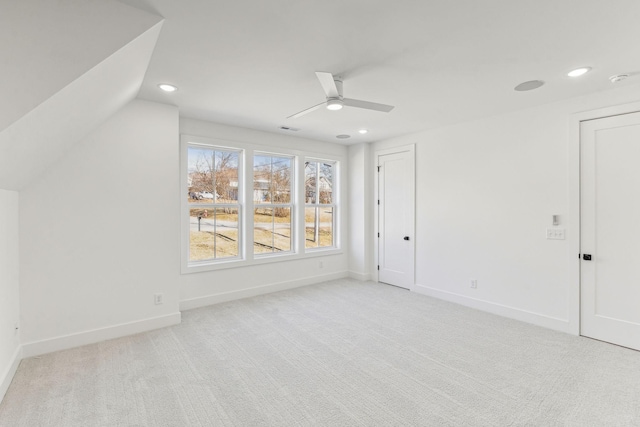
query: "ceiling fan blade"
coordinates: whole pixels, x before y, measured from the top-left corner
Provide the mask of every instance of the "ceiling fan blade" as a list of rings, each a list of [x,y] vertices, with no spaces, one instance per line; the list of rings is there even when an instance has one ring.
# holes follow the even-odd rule
[[[326,104],[326,101],[306,109],[287,117],[287,119],[292,118],[296,118],[311,112],[317,109]]]
[[[327,97],[328,98],[337,98],[341,95],[335,82],[334,77],[331,73],[327,72],[316,72],[316,75],[320,82]]]
[[[389,112],[395,107],[389,105],[376,103],[353,99],[343,98],[344,105],[354,107],[372,110],[384,112]]]

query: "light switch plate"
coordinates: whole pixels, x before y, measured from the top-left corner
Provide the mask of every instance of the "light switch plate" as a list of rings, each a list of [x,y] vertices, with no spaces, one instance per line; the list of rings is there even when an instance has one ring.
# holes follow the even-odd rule
[[[563,228],[554,228],[550,229],[546,229],[546,238],[549,240],[565,240],[565,229]]]

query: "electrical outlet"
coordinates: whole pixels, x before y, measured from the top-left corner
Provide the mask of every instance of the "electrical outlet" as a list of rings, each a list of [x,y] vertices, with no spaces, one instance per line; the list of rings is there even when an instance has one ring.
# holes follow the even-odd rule
[[[478,283],[477,279],[472,279],[470,282],[470,287],[473,289],[477,289],[477,285]]]
[[[158,294],[154,294],[154,301],[155,305],[159,305],[163,304],[163,294],[161,293],[156,293]]]

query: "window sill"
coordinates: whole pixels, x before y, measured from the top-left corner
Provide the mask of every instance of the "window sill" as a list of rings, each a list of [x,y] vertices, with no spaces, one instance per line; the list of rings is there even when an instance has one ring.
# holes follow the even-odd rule
[[[182,266],[181,270],[181,274],[188,274],[215,271],[228,269],[248,267],[257,265],[270,264],[281,262],[289,262],[327,256],[341,255],[345,252],[340,248],[329,248],[325,249],[319,248],[300,254],[265,255],[250,260],[246,259],[235,259],[220,261],[196,263]]]

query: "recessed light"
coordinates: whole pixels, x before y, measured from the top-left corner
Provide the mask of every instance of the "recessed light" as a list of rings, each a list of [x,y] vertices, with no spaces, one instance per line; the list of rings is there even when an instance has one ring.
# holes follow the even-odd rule
[[[591,67],[583,67],[572,70],[568,74],[567,72],[567,76],[572,77],[577,77],[581,76],[585,74],[591,70]]]
[[[366,129],[361,129],[358,131],[359,133],[364,135],[364,134],[368,133],[368,130]]]
[[[342,134],[338,135],[337,134],[336,138],[341,139],[346,139],[350,138],[350,135]]]
[[[162,90],[166,92],[173,92],[177,90],[178,88],[175,86],[170,84],[166,84],[162,83],[164,84],[159,84],[158,87]]]
[[[514,90],[519,91],[528,91],[536,89],[542,86],[546,82],[539,80],[534,80],[530,81],[524,82],[515,87]]]

